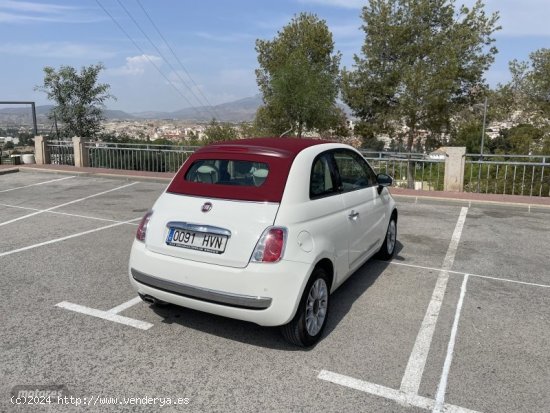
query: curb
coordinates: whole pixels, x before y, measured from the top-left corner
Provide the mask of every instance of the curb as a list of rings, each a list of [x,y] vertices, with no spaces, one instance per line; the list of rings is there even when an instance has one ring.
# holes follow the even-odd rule
[[[8,168],[4,169],[0,169],[0,175],[8,174],[13,173],[19,172],[21,170],[18,168]]]
[[[72,175],[88,177],[98,177],[110,179],[116,179],[130,181],[142,181],[164,183],[169,183],[172,178],[143,176],[126,174],[113,174],[101,172],[89,172],[79,171],[59,170],[55,170],[44,168],[38,168],[34,167],[26,168],[24,167],[12,172],[17,172],[32,173],[34,172],[67,175]]]
[[[499,201],[479,200],[460,199],[458,198],[441,197],[419,196],[411,195],[392,194],[392,196],[395,200],[408,203],[432,205],[455,205],[472,207],[473,206],[492,206],[516,210],[524,210],[527,212],[545,212],[550,213],[550,205],[535,204]]]

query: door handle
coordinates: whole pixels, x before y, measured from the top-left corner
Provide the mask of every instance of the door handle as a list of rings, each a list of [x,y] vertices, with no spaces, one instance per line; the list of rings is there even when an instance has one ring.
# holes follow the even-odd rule
[[[353,209],[350,214],[349,213],[348,218],[352,220],[356,220],[358,218],[359,214],[359,212],[355,212]]]

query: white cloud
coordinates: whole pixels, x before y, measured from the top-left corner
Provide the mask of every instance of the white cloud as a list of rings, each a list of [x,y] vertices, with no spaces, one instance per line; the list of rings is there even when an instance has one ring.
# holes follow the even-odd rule
[[[5,23],[28,23],[32,22],[61,23],[91,23],[105,20],[105,17],[101,17],[94,15],[90,15],[82,9],[77,7],[46,3],[42,3],[6,0],[0,0],[0,22]]]
[[[38,22],[59,22],[63,20],[58,17],[40,16],[9,13],[0,11],[0,22],[7,23],[15,23]]]
[[[125,58],[126,62],[122,67],[111,68],[106,70],[106,74],[114,76],[136,76],[143,75],[148,69],[153,68],[153,64],[160,68],[162,62],[162,58],[154,55],[149,55],[144,54]]]
[[[85,58],[106,59],[114,56],[115,53],[94,45],[69,42],[44,42],[40,43],[0,43],[0,53],[23,56],[34,57],[57,58],[65,59],[72,58]]]
[[[42,3],[28,2],[22,1],[4,0],[0,0],[0,8],[13,10],[17,11],[21,11],[39,13],[59,13],[64,12],[68,10],[75,10],[75,7],[62,5]]]

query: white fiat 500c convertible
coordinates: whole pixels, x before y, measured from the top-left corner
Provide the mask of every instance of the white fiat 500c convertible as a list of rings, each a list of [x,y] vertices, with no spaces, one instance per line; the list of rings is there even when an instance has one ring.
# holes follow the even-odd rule
[[[376,254],[383,259],[390,259],[395,252],[398,212],[387,187],[393,182],[388,175],[375,173],[358,151],[347,145],[319,140],[283,138],[259,138],[227,142],[206,146],[195,152],[182,166],[168,187],[141,221],[132,248],[129,266],[130,281],[143,300],[154,303],[166,302],[210,313],[256,323],[263,326],[280,326],[286,339],[299,346],[312,346],[321,337],[330,310],[330,294],[367,260]]]

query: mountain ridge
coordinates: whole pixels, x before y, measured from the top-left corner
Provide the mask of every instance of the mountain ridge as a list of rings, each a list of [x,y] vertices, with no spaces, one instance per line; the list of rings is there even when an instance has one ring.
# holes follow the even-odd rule
[[[263,103],[260,95],[256,95],[251,97],[247,97],[233,101],[227,102],[209,107],[190,107],[172,111],[156,111],[128,112],[121,110],[109,109],[105,109],[104,113],[107,120],[139,120],[168,119],[175,120],[204,122],[209,121],[215,118],[220,121],[229,122],[235,122],[250,121],[254,118],[257,108]],[[31,113],[29,105],[24,107],[9,107],[0,109],[0,120],[8,118],[16,118],[31,117]],[[40,105],[36,107],[37,118],[45,118],[53,107],[53,105]]]

